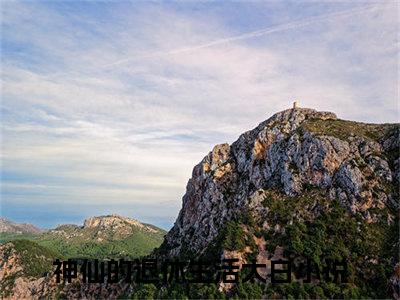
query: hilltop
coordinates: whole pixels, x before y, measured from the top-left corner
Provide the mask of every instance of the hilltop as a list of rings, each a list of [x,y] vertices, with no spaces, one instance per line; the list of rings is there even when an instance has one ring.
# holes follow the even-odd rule
[[[45,232],[16,235],[11,232],[7,232],[0,234],[0,239],[4,242],[11,240],[24,238],[35,242],[39,245],[43,246],[63,256],[73,258],[95,258],[106,259],[124,257],[137,257],[147,255],[151,250],[160,245],[166,232],[158,227],[151,225],[142,223],[134,219],[124,217],[117,215],[108,215],[104,216],[92,217],[85,220],[82,226],[73,225],[67,224],[58,226],[54,229],[49,230]]]
[[[399,124],[368,124],[338,119],[334,113],[298,108],[279,112],[249,131],[244,133],[232,144],[218,144],[193,170],[192,177],[188,182],[180,213],[172,229],[168,232],[162,245],[154,254],[166,257],[202,258],[206,260],[239,257],[244,263],[254,259],[266,263],[272,258],[291,258],[301,261],[308,258],[320,267],[324,259],[347,258],[349,263],[350,283],[341,285],[318,283],[299,285],[295,282],[287,286],[259,285],[246,283],[249,289],[245,293],[242,286],[220,286],[227,294],[251,298],[270,297],[321,298],[363,297],[384,298],[394,295],[399,286],[393,286],[393,276],[399,253],[398,227],[399,221]]]

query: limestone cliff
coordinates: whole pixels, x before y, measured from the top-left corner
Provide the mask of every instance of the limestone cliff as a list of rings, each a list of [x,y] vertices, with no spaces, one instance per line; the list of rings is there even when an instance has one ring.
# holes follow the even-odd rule
[[[223,224],[248,208],[256,210],[259,205],[260,191],[275,189],[288,196],[301,195],[305,189],[317,188],[324,192],[329,199],[337,199],[351,213],[360,213],[370,221],[374,222],[373,208],[382,208],[389,204],[398,207],[398,191],[395,187],[399,179],[399,126],[390,124],[375,125],[339,120],[334,113],[298,108],[281,111],[260,124],[254,129],[244,133],[231,145],[226,144],[216,145],[213,149],[193,170],[192,177],[188,183],[181,210],[173,227],[166,237],[163,247],[169,256],[176,256],[188,251],[200,254],[216,238]]]

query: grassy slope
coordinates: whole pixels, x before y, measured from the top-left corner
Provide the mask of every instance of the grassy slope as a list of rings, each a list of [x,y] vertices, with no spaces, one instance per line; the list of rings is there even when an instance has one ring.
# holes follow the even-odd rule
[[[149,254],[153,249],[161,244],[163,236],[162,234],[149,234],[140,231],[121,239],[111,239],[100,242],[79,237],[67,240],[61,236],[47,235],[41,236],[38,243],[51,249],[55,249],[59,252],[66,256],[81,258],[102,258],[106,259],[110,258],[127,257],[137,257]]]
[[[29,234],[16,234],[0,233],[0,244],[8,241],[25,239],[36,242],[37,244],[55,252],[59,253],[65,257],[74,258],[93,258],[104,259],[124,257],[128,257],[132,258],[146,255],[161,244],[165,232],[160,230],[159,232],[153,233],[137,230],[133,234],[123,237],[118,237],[114,238],[111,231],[103,241],[98,241],[93,237],[93,233],[85,231],[82,236],[76,236],[68,239],[61,235],[55,233]]]
[[[350,121],[338,119],[332,120],[311,119],[304,122],[300,128],[303,128],[318,135],[327,135],[336,137],[343,140],[348,140],[352,136],[356,136],[364,138],[368,140],[372,140],[377,141],[392,131],[392,130],[399,129],[400,125],[398,124],[369,124]]]

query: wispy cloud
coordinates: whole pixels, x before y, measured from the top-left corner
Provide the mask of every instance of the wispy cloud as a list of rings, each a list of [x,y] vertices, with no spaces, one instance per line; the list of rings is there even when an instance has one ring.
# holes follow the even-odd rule
[[[384,8],[382,4],[378,5],[371,5],[366,7],[321,15],[305,19],[305,20],[296,21],[269,27],[258,30],[225,38],[222,38],[201,44],[197,45],[184,47],[172,50],[156,52],[145,55],[127,58],[98,67],[106,68],[116,66],[138,60],[159,57],[159,56],[180,54],[182,53],[189,52],[219,45],[248,39],[262,36],[277,32],[295,29],[300,27],[312,25],[312,24],[327,20],[353,16],[359,14],[374,11],[380,8]]]

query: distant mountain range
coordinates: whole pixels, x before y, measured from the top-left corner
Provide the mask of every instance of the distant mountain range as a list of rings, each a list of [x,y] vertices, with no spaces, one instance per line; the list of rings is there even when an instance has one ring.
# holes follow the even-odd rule
[[[242,134],[234,144],[218,144],[194,168],[185,193],[181,210],[172,229],[163,237],[165,232],[153,226],[117,216],[96,217],[86,220],[83,226],[64,225],[43,233],[19,233],[16,241],[0,245],[1,283],[4,291],[18,298],[37,297],[92,298],[118,297],[134,299],[151,298],[185,299],[220,298],[252,299],[311,298],[323,299],[354,298],[400,298],[399,230],[400,124],[367,124],[337,119],[335,113],[299,108],[282,111],[262,122],[255,128]],[[221,259],[238,258],[242,264],[254,261],[269,267],[272,259],[290,259],[300,265],[306,262],[319,269],[325,268],[328,261],[347,259],[348,283],[337,283],[319,278],[315,273],[310,276],[310,282],[303,282],[304,271],[291,271],[292,283],[272,284],[265,270],[260,270],[265,282],[240,280],[235,284],[219,282],[215,284],[169,284],[159,283],[147,285],[128,284],[122,280],[114,285],[104,284],[97,286],[76,283],[56,286],[50,276],[40,276],[40,272],[52,266],[48,264],[54,256],[61,255],[79,257],[105,258],[144,255],[153,249],[152,256],[163,259],[192,259],[213,262]],[[3,233],[3,240],[16,238],[16,233]],[[17,239],[27,236],[31,242],[22,243]],[[33,253],[30,260],[24,260],[26,253]],[[16,274],[26,274],[14,282]]]
[[[68,224],[64,225],[60,225],[54,229],[43,231],[29,224],[19,224],[5,219],[1,219],[0,228],[0,242],[25,239],[32,241],[53,251],[63,257],[76,258],[103,258],[105,259],[123,257],[136,257],[149,254],[151,250],[160,245],[166,232],[158,227],[148,224],[142,223],[134,219],[123,217],[115,215],[93,217],[85,220],[83,226],[72,225]]]
[[[5,218],[0,218],[0,233],[7,233],[20,234],[27,233],[36,234],[45,231],[39,228],[38,228],[31,224],[25,223],[16,223]]]

